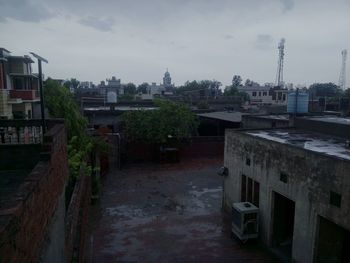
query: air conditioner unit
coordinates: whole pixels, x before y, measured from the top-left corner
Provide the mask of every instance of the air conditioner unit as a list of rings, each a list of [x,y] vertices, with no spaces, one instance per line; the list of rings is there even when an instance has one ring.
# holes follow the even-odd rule
[[[233,234],[235,234],[241,241],[245,242],[249,239],[253,239],[258,237],[258,233],[259,227],[258,228],[259,216],[259,209],[251,203],[247,202],[240,202],[238,203],[233,203],[232,208],[232,226],[231,230]]]

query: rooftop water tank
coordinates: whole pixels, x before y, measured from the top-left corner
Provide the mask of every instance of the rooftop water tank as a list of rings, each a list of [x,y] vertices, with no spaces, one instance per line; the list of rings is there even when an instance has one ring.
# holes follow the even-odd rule
[[[117,97],[116,92],[110,91],[107,93],[107,103],[117,103]]]
[[[293,114],[297,113],[300,114],[304,113],[308,113],[309,98],[309,94],[304,92],[301,92],[297,90],[288,94],[287,107],[287,113]]]

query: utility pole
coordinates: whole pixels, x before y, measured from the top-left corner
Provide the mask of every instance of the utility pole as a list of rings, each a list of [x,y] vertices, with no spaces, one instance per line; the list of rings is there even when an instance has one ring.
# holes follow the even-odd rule
[[[44,103],[43,90],[43,86],[42,67],[42,62],[48,63],[48,60],[32,52],[30,52],[38,61],[39,84],[41,107],[41,112],[42,130],[42,134],[44,135],[46,131],[45,110]]]

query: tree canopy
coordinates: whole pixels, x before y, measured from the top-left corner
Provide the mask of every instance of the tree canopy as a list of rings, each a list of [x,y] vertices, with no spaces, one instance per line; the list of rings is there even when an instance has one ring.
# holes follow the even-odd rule
[[[192,134],[197,132],[198,124],[196,117],[187,106],[168,101],[160,100],[156,100],[155,103],[158,108],[153,110],[146,110],[130,111],[123,114],[123,120],[125,124],[125,131],[128,139],[132,141],[139,141],[147,143],[156,143],[165,145],[171,141],[176,141],[178,142],[184,139],[189,138]]]
[[[147,92],[147,90],[149,86],[149,84],[145,82],[145,83],[140,84],[137,88],[137,92],[139,93],[146,94]]]
[[[242,85],[242,79],[240,75],[234,75],[232,81],[232,87],[237,87]]]
[[[72,95],[67,87],[61,86],[55,81],[49,78],[44,82],[44,102],[51,116],[55,118],[64,118],[68,133],[68,157],[70,172],[71,176],[75,177],[79,175],[79,170],[87,166],[85,160],[87,153],[91,150],[93,146],[91,138],[88,135],[86,131],[87,124],[87,120],[80,114],[79,109]]]
[[[129,83],[125,85],[124,89],[124,93],[127,94],[133,95],[136,94],[136,88],[135,84],[131,83]]]
[[[222,83],[216,80],[203,80],[199,81],[193,80],[195,81],[188,81],[183,85],[177,88],[176,91],[177,94],[182,94],[189,91],[201,90],[205,89],[207,90],[211,90],[213,95],[217,95],[219,88],[222,84]]]
[[[313,83],[309,88],[309,90],[310,96],[317,97],[331,97],[338,96],[341,94],[341,90],[336,84],[332,83]]]
[[[249,99],[249,95],[245,92],[243,92],[239,91],[237,87],[231,86],[229,86],[225,88],[224,93],[223,95],[226,96],[236,96],[241,97],[243,101],[248,101]]]

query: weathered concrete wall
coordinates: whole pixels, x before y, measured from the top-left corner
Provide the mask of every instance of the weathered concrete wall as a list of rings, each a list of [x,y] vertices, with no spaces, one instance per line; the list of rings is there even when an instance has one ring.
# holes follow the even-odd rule
[[[242,116],[242,127],[246,129],[259,129],[280,128],[289,127],[289,120],[285,120],[271,119],[263,118],[256,116],[255,116],[246,115]]]
[[[262,241],[268,245],[272,246],[273,206],[272,193],[274,191],[294,201],[295,205],[295,214],[292,258],[297,262],[313,262],[317,229],[317,215],[322,216],[344,228],[350,230],[350,178],[349,174],[350,168],[350,162],[290,146],[255,137],[231,130],[226,132],[225,149],[225,165],[229,170],[229,174],[225,179],[224,185],[225,197],[225,208],[230,209],[232,202],[240,202],[241,175],[244,174],[260,183],[260,199],[259,206],[261,214],[260,221],[260,233]],[[342,195],[341,208],[330,205],[330,190]],[[280,181],[280,172],[288,173],[288,184]],[[246,165],[246,157],[251,160],[250,166]]]
[[[328,122],[324,121],[314,120],[311,118],[304,118],[300,117],[302,118],[295,118],[294,120],[294,124],[295,128],[300,128],[306,130],[337,136],[345,138],[350,138],[350,125],[346,123],[343,124],[339,123]]]
[[[218,157],[223,157],[224,151],[224,136],[199,136],[197,137],[192,137],[188,143],[182,143],[179,147],[178,145],[180,159],[186,159],[201,158],[205,157],[209,158]],[[159,156],[159,146],[153,144],[137,143],[129,143],[127,146],[127,162],[131,163],[134,162],[144,162],[155,161]]]

